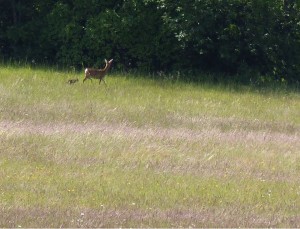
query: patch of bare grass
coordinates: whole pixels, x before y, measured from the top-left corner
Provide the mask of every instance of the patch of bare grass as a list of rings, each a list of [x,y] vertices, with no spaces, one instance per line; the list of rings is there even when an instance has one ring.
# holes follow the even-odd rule
[[[161,224],[164,227],[189,227],[193,228],[206,227],[291,227],[295,228],[300,226],[299,222],[300,216],[283,216],[278,213],[276,214],[258,215],[252,208],[234,206],[225,209],[215,208],[189,209],[174,209],[170,210],[152,209],[145,210],[132,207],[128,209],[108,209],[103,206],[102,209],[70,209],[66,210],[60,209],[35,208],[29,209],[7,209],[0,211],[1,217],[0,222],[0,226],[17,228],[18,227],[41,227],[41,225],[57,228],[77,228],[79,227],[88,228],[128,227],[154,227]]]
[[[149,169],[159,172],[171,172],[177,174],[192,174],[198,176],[227,178],[225,179],[236,178],[237,174],[243,179],[249,177],[257,178],[258,180],[299,181],[298,173],[300,168],[297,164],[300,160],[297,152],[300,147],[300,139],[297,133],[253,132],[238,130],[230,130],[224,131],[216,129],[210,130],[193,130],[181,128],[147,127],[134,127],[127,124],[114,124],[100,123],[70,124],[60,123],[38,124],[26,122],[8,122],[0,122],[0,126],[3,136],[4,147],[11,146],[14,153],[6,152],[11,157],[31,157],[53,163],[64,164],[73,163],[85,166],[107,163],[114,163],[129,170],[137,168]],[[15,141],[18,139],[25,139],[22,141]],[[8,151],[3,148],[3,152]]]
[[[195,142],[203,140],[218,140],[220,141],[237,143],[242,142],[250,144],[253,142],[256,144],[271,143],[276,143],[279,145],[285,143],[298,148],[300,139],[299,132],[291,133],[283,133],[271,131],[247,131],[234,128],[226,131],[215,128],[209,128],[198,131],[185,128],[168,128],[148,126],[141,128],[133,127],[125,123],[123,124],[92,123],[79,124],[77,123],[70,124],[60,123],[36,124],[22,121],[16,122],[8,121],[0,122],[0,127],[3,132],[18,134],[35,134],[48,135],[72,133],[85,134],[93,133],[100,134],[115,134],[117,135],[135,138],[155,138],[159,139],[184,140],[188,142]]]

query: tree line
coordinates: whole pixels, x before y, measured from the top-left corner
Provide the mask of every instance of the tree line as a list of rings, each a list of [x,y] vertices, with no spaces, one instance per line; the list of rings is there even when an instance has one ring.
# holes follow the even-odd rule
[[[299,3],[295,0],[111,0],[107,1],[99,0],[0,0],[0,55],[3,60],[13,59],[34,61],[38,63],[56,64],[64,66],[74,66],[78,68],[85,66],[102,66],[104,58],[114,58],[115,63],[114,67],[121,70],[137,69],[150,72],[161,71],[169,72],[176,71],[201,71],[238,76],[241,81],[253,80],[260,75],[266,76],[273,80],[284,80],[290,82],[300,82],[300,16]]]

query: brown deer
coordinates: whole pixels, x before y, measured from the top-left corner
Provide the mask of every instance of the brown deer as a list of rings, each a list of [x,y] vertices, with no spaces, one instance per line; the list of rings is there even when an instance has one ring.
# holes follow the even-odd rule
[[[106,86],[106,83],[104,79],[105,76],[109,70],[113,61],[113,59],[112,59],[108,61],[105,59],[106,66],[102,69],[98,69],[88,68],[85,69],[85,78],[83,79],[83,83],[84,83],[86,79],[90,79],[94,78],[95,79],[99,79],[99,85],[102,81],[102,79]]]

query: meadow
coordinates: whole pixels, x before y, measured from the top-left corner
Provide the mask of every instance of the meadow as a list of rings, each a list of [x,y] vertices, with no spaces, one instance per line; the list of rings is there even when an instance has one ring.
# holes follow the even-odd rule
[[[1,65],[0,73],[0,227],[300,227],[300,94],[297,90],[281,89],[254,89],[248,86],[186,83],[169,80],[134,77],[127,74],[109,74],[106,80],[108,87],[95,80],[82,83],[83,73],[65,72],[49,69]],[[73,85],[66,84],[70,78],[79,78],[79,82]]]

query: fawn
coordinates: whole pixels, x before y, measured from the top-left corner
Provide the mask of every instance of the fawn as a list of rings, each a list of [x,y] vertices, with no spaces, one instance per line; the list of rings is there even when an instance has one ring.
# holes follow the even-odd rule
[[[104,84],[106,85],[104,78],[110,68],[113,61],[113,59],[112,59],[108,61],[105,59],[106,66],[102,69],[98,69],[88,68],[85,69],[85,78],[83,79],[83,83],[84,83],[86,79],[90,79],[94,78],[95,79],[99,79],[99,85],[103,79]]]
[[[78,79],[70,79],[70,81],[69,79],[67,83],[72,84],[76,84],[74,83],[78,82]]]

